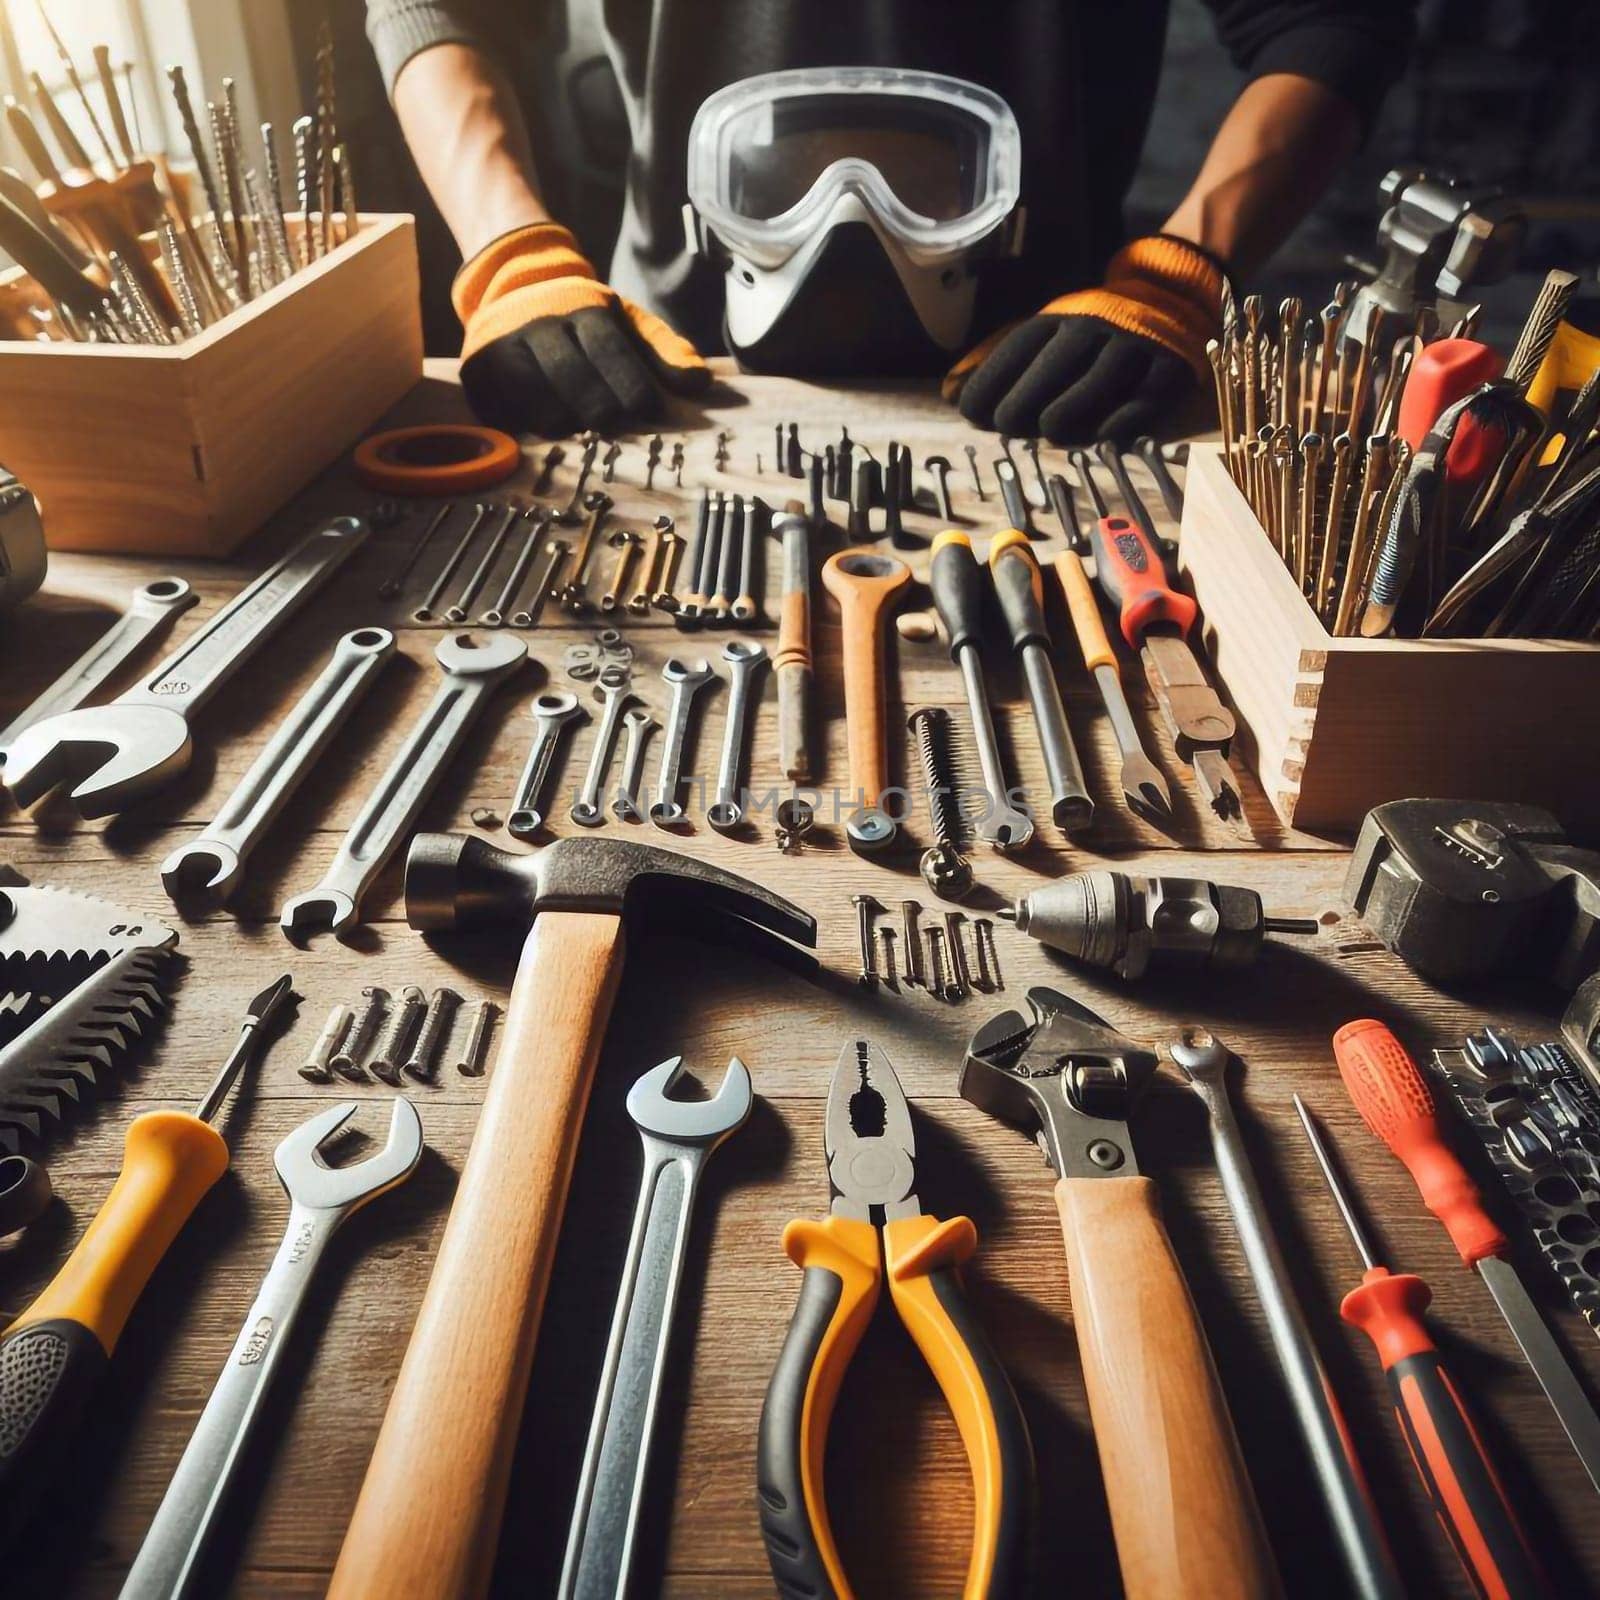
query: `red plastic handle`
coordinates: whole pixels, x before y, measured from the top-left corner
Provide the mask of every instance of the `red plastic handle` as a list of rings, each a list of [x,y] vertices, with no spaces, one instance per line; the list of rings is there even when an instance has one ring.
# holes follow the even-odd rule
[[[1463,1262],[1470,1266],[1487,1257],[1506,1254],[1508,1240],[1485,1211],[1475,1182],[1441,1137],[1432,1095],[1420,1071],[1390,1029],[1377,1020],[1363,1019],[1346,1024],[1334,1035],[1333,1046],[1341,1077],[1366,1126],[1406,1165],[1428,1209],[1444,1224]]]
[[[1119,622],[1124,639],[1137,650],[1147,629],[1159,623],[1172,623],[1186,637],[1198,614],[1197,602],[1169,586],[1161,557],[1136,522],[1119,515],[1100,518],[1091,533],[1097,580],[1109,599],[1120,608]]]

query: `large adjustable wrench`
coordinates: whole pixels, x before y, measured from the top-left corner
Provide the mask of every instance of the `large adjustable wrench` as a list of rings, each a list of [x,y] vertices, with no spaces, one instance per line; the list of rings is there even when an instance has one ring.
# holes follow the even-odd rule
[[[258,577],[178,649],[146,680],[102,707],[81,707],[49,717],[27,729],[7,750],[3,779],[19,805],[30,806],[61,784],[73,784],[70,797],[83,817],[95,818],[115,813],[149,796],[187,768],[193,747],[188,721],[244,661],[305,602],[368,535],[365,521],[346,516],[331,519]]]
[[[708,1155],[746,1122],[753,1102],[750,1074],[738,1057],[731,1058],[718,1093],[709,1101],[679,1101],[667,1093],[682,1073],[682,1057],[671,1058],[639,1077],[628,1093],[626,1107],[641,1136],[644,1158],[639,1195],[572,1519],[557,1600],[620,1600],[626,1589],[661,1383],[701,1169]]]
[[[274,1374],[291,1327],[330,1239],[346,1217],[406,1181],[418,1165],[424,1146],[419,1116],[407,1098],[393,1099],[388,1138],[382,1151],[352,1166],[333,1168],[318,1161],[318,1151],[357,1110],[357,1102],[344,1102],[321,1111],[293,1130],[275,1149],[274,1166],[292,1204],[285,1234],[121,1591],[122,1600],[172,1600],[195,1591],[201,1556],[226,1494],[232,1473]]]
[[[485,637],[461,633],[446,636],[436,648],[436,660],[445,678],[349,830],[329,870],[317,888],[291,898],[282,909],[280,924],[286,936],[296,941],[321,928],[341,936],[358,921],[362,896],[415,822],[432,789],[496,687],[522,664],[528,651],[524,641],[503,633]]]
[[[345,634],[338,642],[326,667],[302,697],[204,831],[171,853],[160,868],[163,886],[174,901],[203,896],[218,902],[226,900],[236,887],[248,856],[328,745],[395,650],[395,637],[388,629],[367,627]]]

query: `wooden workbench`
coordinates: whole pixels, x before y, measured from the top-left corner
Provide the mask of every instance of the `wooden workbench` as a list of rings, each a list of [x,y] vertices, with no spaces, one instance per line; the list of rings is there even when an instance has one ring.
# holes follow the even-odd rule
[[[1417,1594],[1469,1593],[1407,1465],[1369,1346],[1336,1316],[1359,1265],[1293,1117],[1288,1097],[1299,1090],[1323,1116],[1388,1257],[1434,1285],[1434,1320],[1562,1593],[1600,1580],[1600,1525],[1591,1488],[1483,1287],[1464,1270],[1397,1163],[1361,1127],[1337,1079],[1328,1040],[1338,1023],[1368,1013],[1388,1019],[1418,1054],[1492,1018],[1537,1030],[1536,996],[1497,996],[1489,1013],[1431,992],[1339,911],[1344,849],[1279,827],[1252,777],[1246,802],[1262,848],[1244,847],[1204,811],[1157,723],[1136,667],[1126,677],[1137,715],[1179,801],[1174,839],[1133,820],[1119,801],[1114,745],[1095,691],[1065,646],[1060,677],[1100,811],[1092,834],[1070,845],[1048,825],[1014,862],[978,853],[978,912],[1057,873],[1096,865],[1199,874],[1258,887],[1272,910],[1324,919],[1316,941],[1270,947],[1255,970],[1210,981],[1153,977],[1136,986],[1074,971],[1003,924],[996,929],[1005,993],[956,1005],[857,985],[853,891],[932,904],[910,842],[887,864],[860,861],[830,829],[795,857],[777,853],[769,812],[744,840],[721,840],[698,822],[682,847],[788,894],[819,916],[823,977],[809,982],[735,951],[657,936],[633,946],[578,1161],[505,1522],[498,1592],[552,1593],[636,1186],[639,1155],[622,1096],[638,1072],[679,1051],[704,1080],[739,1053],[761,1096],[751,1122],[710,1164],[659,1432],[636,1591],[698,1600],[772,1593],[754,1507],[756,1419],[799,1281],[778,1243],[787,1219],[826,1212],[822,1101],[841,1041],[865,1033],[885,1047],[914,1103],[921,1196],[938,1215],[971,1214],[983,1240],[968,1287],[1020,1394],[1039,1462],[1038,1593],[1114,1594],[1116,1567],[1075,1347],[1052,1181],[1033,1144],[956,1097],[956,1067],[972,1029],[1039,981],[1063,986],[1125,1031],[1156,1044],[1188,1017],[1210,1024],[1243,1058],[1241,1098],[1261,1180],[1401,1563]],[[163,794],[106,825],[5,813],[0,858],[26,874],[172,918],[156,866],[209,818],[344,630],[373,622],[399,627],[402,654],[255,857],[236,905],[181,925],[182,974],[155,1046],[46,1149],[59,1200],[43,1222],[0,1247],[0,1310],[24,1308],[108,1192],[133,1114],[198,1098],[254,993],[281,970],[293,972],[300,1011],[226,1118],[234,1165],[170,1251],[133,1318],[73,1472],[0,1581],[6,1595],[112,1595],[134,1555],[279,1239],[286,1213],[271,1154],[288,1129],[345,1094],[374,1101],[364,1125],[380,1137],[385,1087],[314,1086],[296,1072],[332,1003],[412,982],[504,998],[519,937],[426,943],[404,923],[398,859],[383,877],[354,940],[293,949],[275,925],[282,900],[315,884],[365,795],[434,688],[433,634],[405,620],[447,544],[434,547],[400,605],[373,595],[419,525],[414,516],[381,533],[198,718],[195,764]],[[336,1244],[250,1452],[206,1592],[320,1595],[338,1549],[428,1275],[484,1088],[447,1068],[412,1090],[430,1147],[414,1180],[355,1219]],[[1159,1181],[1174,1242],[1204,1318],[1290,1594],[1343,1592],[1210,1156],[1203,1116],[1168,1064],[1134,1120],[1140,1165]],[[956,1431],[908,1338],[883,1312],[842,1394],[830,1458],[830,1499],[847,1562],[864,1597],[955,1595],[968,1553],[971,1495]],[[674,419],[688,447],[684,491],[643,492],[643,443],[631,437],[617,468],[615,525],[644,527],[663,509],[688,527],[700,483],[783,499],[799,488],[773,474],[773,422],[795,420],[808,444],[836,438],[841,424],[880,454],[891,437],[950,456],[957,507],[984,534],[998,525],[998,500],[977,504],[961,445],[976,437],[985,469],[997,451],[928,394],[739,380]],[[317,515],[371,502],[341,465],[228,564],[57,557],[41,597],[2,625],[0,721],[27,702],[98,633],[134,582],[179,569],[203,596],[178,630],[195,627]],[[592,633],[551,613],[527,638],[534,661],[490,710],[423,817],[426,828],[469,830],[478,807],[504,815],[530,739],[529,694],[560,677],[563,647]],[[939,646],[898,644],[890,727],[915,703],[963,707],[958,676]],[[640,693],[662,715],[661,661],[674,650],[717,657],[724,635],[683,636],[658,616],[628,626]],[[818,689],[832,783],[845,782],[837,627],[818,592]],[[1600,1351],[1530,1247],[1518,1261],[1598,1393]],[[1037,746],[1015,676],[996,667],[1003,738],[1031,794],[1043,787]],[[398,422],[460,415],[460,393],[440,366],[395,415]],[[777,787],[774,690],[768,676],[755,739],[752,790]],[[713,703],[689,770],[713,773],[722,717]],[[562,768],[569,794],[589,750],[585,730]],[[712,465],[716,430],[731,431],[729,470]],[[577,452],[571,446],[555,487],[564,500]]]

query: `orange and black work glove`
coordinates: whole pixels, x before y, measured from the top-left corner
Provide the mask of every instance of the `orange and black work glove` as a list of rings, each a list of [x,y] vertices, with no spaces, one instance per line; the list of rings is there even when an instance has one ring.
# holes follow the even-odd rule
[[[1103,287],[1072,292],[1050,302],[1036,315],[995,334],[966,355],[945,377],[943,392],[971,423],[1017,437],[1043,437],[1057,443],[1129,438],[1157,431],[1207,371],[1205,343],[1219,336],[1224,269],[1209,253],[1175,236],[1155,235],[1127,243],[1109,262]]]
[[[465,329],[460,376],[470,404],[484,422],[511,432],[529,431],[558,436],[590,428],[606,430],[626,420],[650,417],[661,410],[662,390],[681,395],[706,388],[710,371],[692,345],[657,317],[626,300],[601,281],[564,226],[542,221],[500,236],[463,265],[452,284],[452,301]]]

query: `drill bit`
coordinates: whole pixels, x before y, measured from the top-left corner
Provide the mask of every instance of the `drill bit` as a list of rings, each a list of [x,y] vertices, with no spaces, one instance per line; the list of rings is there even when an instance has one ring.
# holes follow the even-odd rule
[[[208,102],[207,107],[217,164],[221,174],[222,191],[226,201],[231,241],[225,248],[233,269],[237,291],[241,302],[249,300],[248,245],[243,225],[238,166],[228,135],[226,108],[216,102]],[[224,235],[222,217],[219,213],[213,218],[219,237]]]
[[[262,183],[267,203],[267,222],[272,232],[276,248],[288,272],[293,272],[295,263],[288,236],[282,198],[281,176],[275,142],[274,125],[269,121],[260,124],[263,157]]]
[[[308,266],[318,253],[311,220],[311,173],[314,162],[314,124],[311,116],[301,116],[293,125],[296,172],[297,202],[301,213],[300,262],[302,267]]]
[[[319,209],[320,254],[327,254],[332,247],[332,213],[334,205],[334,181],[333,150],[337,141],[332,28],[326,17],[320,25],[316,55],[316,162]]]
[[[353,168],[348,145],[341,141],[335,146],[333,154],[337,177],[339,199],[338,203],[343,223],[343,237],[346,242],[356,235],[360,228],[359,210]]]
[[[197,173],[206,197],[206,202],[220,239],[223,210],[220,192],[204,145],[181,65],[171,65],[166,69],[173,97]],[[225,239],[222,246],[226,252]]]
[[[46,11],[44,0],[36,0],[36,7],[40,20],[47,32],[61,62],[69,84],[82,106],[97,139],[102,147],[111,170],[116,172],[118,163],[77,71],[71,55]],[[85,159],[84,164],[87,168],[91,164]]]

